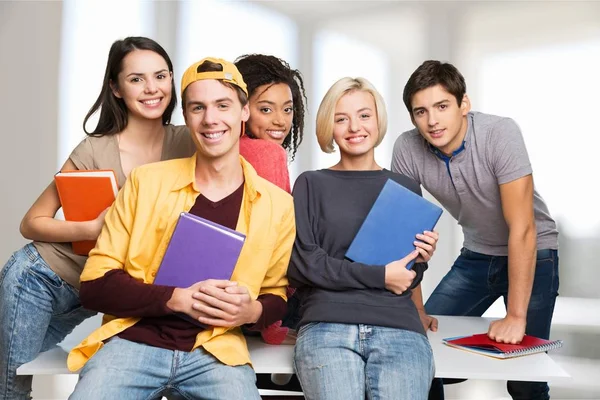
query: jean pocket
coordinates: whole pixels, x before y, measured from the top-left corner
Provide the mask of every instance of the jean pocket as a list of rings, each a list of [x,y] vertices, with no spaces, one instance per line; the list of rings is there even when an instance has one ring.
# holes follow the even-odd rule
[[[297,336],[299,337],[306,333],[307,332],[312,328],[320,324],[320,322],[310,322],[301,326],[298,331]]]
[[[543,249],[545,250],[539,250],[537,251],[536,262],[553,261],[557,258],[557,250],[547,249]]]
[[[33,263],[28,270],[29,273],[49,285],[55,288],[62,288],[66,283],[41,259],[37,260],[39,261]]]

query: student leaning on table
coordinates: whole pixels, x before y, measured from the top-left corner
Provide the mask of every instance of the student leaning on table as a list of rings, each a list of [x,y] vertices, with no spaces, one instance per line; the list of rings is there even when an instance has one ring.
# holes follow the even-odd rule
[[[21,224],[21,234],[32,241],[11,256],[0,273],[0,400],[30,399],[32,376],[16,376],[17,368],[58,343],[81,322],[96,313],[82,308],[79,298],[79,278],[87,257],[73,253],[71,241],[95,240],[100,232],[105,214],[101,213],[95,220],[80,222],[58,220],[54,218],[61,204],[53,181],[29,209]],[[193,152],[188,143],[186,130],[169,124],[177,101],[175,86],[172,80],[173,67],[169,56],[159,44],[145,37],[129,37],[113,43],[109,52],[101,92],[84,120],[84,130],[88,136],[74,149],[61,170],[108,169],[116,172],[118,187],[122,186],[133,168],[150,162],[190,156]],[[89,133],[85,127],[87,121],[96,111],[100,111],[98,125]]]
[[[420,312],[427,325],[436,326],[438,322],[426,314],[480,316],[502,295],[507,307],[507,316],[490,324],[488,335],[499,342],[519,343],[526,334],[548,339],[559,282],[558,271],[558,231],[545,203],[534,187],[531,165],[521,131],[512,119],[472,111],[464,77],[453,65],[432,60],[426,61],[413,72],[404,89],[404,101],[415,128],[402,134],[395,143],[391,170],[408,175],[420,184],[446,208],[463,229],[465,243],[451,269],[437,286]],[[507,387],[513,399],[549,399],[549,389],[545,382],[525,382],[509,381]],[[443,398],[443,388],[437,379],[431,392],[433,398]]]
[[[72,350],[67,360],[70,370],[82,369],[72,399],[124,399],[159,398],[163,395],[200,399],[259,399],[246,343],[239,327],[248,324],[265,326],[281,318],[285,311],[286,271],[295,234],[293,202],[289,194],[257,175],[253,168],[238,154],[242,123],[249,117],[246,86],[236,67],[231,63],[220,59],[206,58],[188,67],[182,78],[183,115],[196,147],[196,153],[190,158],[158,163],[135,169],[107,214],[96,248],[92,250],[81,277],[81,298],[84,306],[107,314],[103,325]],[[185,289],[152,284],[179,216],[184,210],[246,234],[246,240],[230,280],[209,280],[196,283]],[[203,329],[175,314],[184,313],[210,327]],[[272,309],[268,316],[263,310]]]

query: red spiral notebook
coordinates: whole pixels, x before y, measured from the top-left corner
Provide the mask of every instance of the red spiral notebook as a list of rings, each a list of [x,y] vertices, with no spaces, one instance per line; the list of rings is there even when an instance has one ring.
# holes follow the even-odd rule
[[[442,339],[444,343],[449,346],[487,356],[501,359],[505,359],[544,352],[562,347],[564,341],[560,340],[547,340],[527,335],[526,334],[520,344],[513,344],[499,343],[491,339],[485,333],[468,336],[449,338]]]

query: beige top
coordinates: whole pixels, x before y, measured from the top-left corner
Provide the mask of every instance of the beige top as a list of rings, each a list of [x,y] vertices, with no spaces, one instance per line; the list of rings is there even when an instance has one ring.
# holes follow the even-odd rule
[[[119,189],[123,186],[126,180],[121,164],[120,152],[116,135],[108,135],[100,137],[87,137],[74,149],[69,158],[79,170],[104,169],[112,170],[116,173]],[[79,289],[79,278],[88,256],[73,254],[71,243],[54,243],[33,241],[33,243],[42,257],[52,270],[56,273],[65,281],[74,287]],[[180,126],[166,125],[161,160],[165,160],[189,157],[194,154],[195,148],[186,127]]]

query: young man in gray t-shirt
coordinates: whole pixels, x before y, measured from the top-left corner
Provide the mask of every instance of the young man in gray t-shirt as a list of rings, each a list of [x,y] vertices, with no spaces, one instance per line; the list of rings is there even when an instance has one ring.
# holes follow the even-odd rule
[[[423,308],[420,290],[412,295],[427,329],[437,330],[437,320],[429,315],[452,315],[481,316],[498,297],[503,296],[507,309],[506,317],[490,324],[488,335],[499,342],[519,343],[525,333],[542,338],[549,338],[551,320],[558,289],[558,234],[556,226],[542,198],[534,189],[531,165],[520,129],[511,119],[471,111],[464,78],[453,65],[436,61],[425,61],[410,77],[404,89],[403,99],[416,129],[403,133],[395,143],[391,169],[414,179],[433,195],[458,222],[464,233],[463,248],[451,269],[438,285]],[[548,399],[550,394],[545,382],[508,382],[508,390],[513,398]],[[439,381],[435,383],[431,398],[443,398],[443,390]]]

